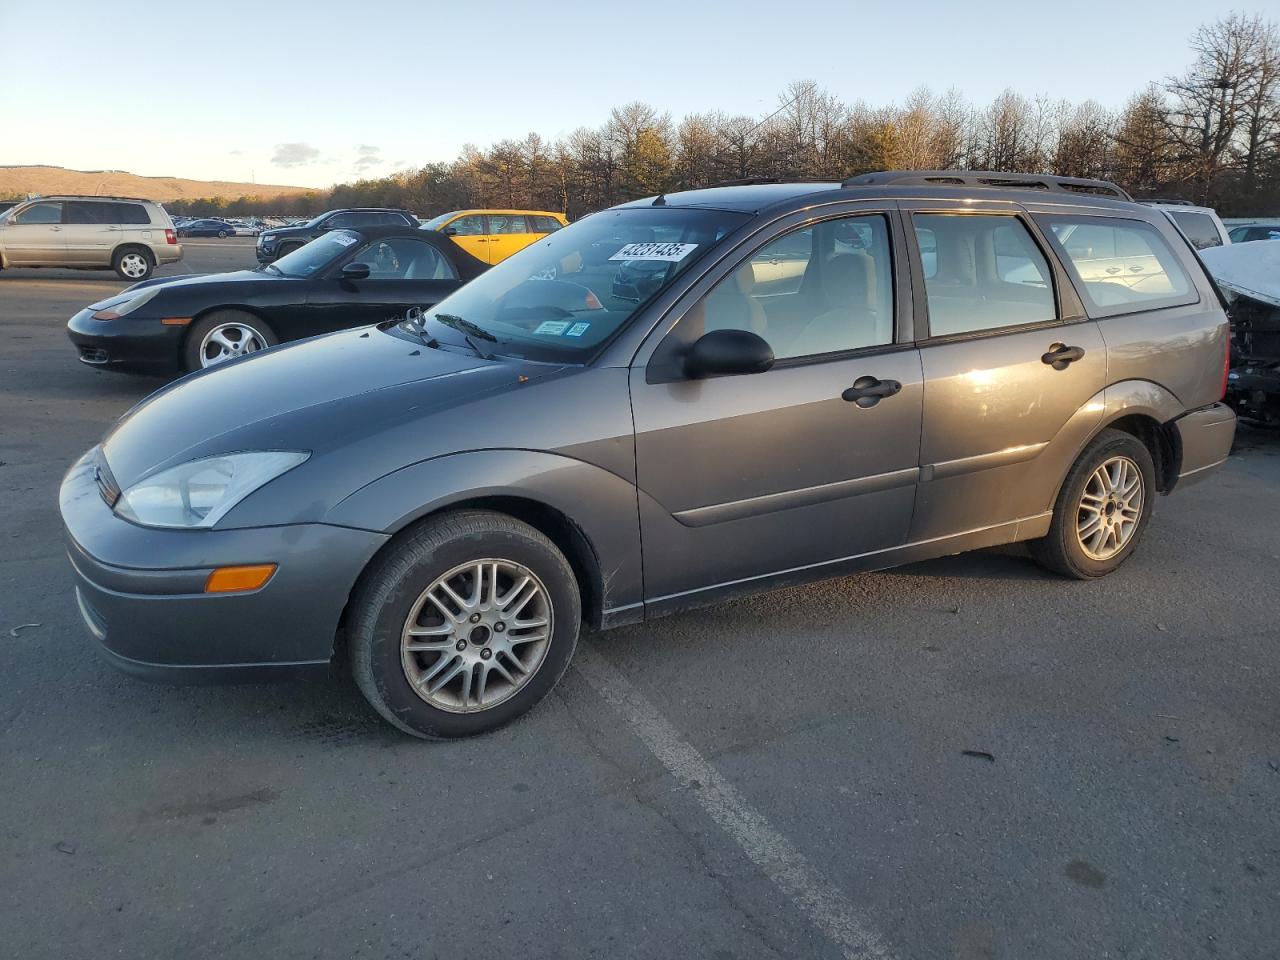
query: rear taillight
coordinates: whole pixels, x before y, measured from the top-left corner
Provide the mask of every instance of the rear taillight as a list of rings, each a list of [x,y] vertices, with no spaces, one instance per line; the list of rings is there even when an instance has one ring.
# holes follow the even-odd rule
[[[1227,334],[1224,338],[1224,356],[1220,395],[1220,399],[1225,399],[1227,392],[1229,378],[1232,334],[1229,328]]]
[[[177,240],[175,231],[166,227],[165,232],[166,243],[171,244],[176,244]]]

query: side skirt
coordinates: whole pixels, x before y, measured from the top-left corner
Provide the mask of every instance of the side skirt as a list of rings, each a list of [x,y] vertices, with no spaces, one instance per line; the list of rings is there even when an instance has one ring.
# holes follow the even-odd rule
[[[1037,515],[964,532],[776,572],[647,600],[644,605],[644,619],[651,619],[736,598],[856,573],[884,569],[920,561],[1044,536],[1048,532],[1053,512],[1048,511]],[[621,625],[618,621],[606,616],[605,627]]]

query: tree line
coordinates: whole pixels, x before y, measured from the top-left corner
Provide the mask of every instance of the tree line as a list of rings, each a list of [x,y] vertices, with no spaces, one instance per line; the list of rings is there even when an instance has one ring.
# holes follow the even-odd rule
[[[455,160],[288,197],[172,201],[165,205],[173,212],[205,216],[260,213],[303,215],[346,206],[403,207],[425,217],[466,207],[508,207],[564,211],[572,218],[630,199],[747,178],[813,178],[838,180],[863,172],[892,169],[969,169],[1047,173],[1112,180],[1140,198],[1182,198],[1215,206],[1225,216],[1280,215],[1280,41],[1275,23],[1260,16],[1234,13],[1198,29],[1191,38],[1192,63],[1183,73],[1139,90],[1117,111],[1091,101],[1076,103],[1007,90],[983,107],[971,104],[957,91],[916,90],[900,105],[878,106],[846,101],[810,81],[793,82],[780,96],[778,108],[764,118],[711,112],[689,114],[678,120],[640,101],[615,108],[601,127],[583,127],[552,143],[533,132],[521,140],[504,139],[484,149],[468,144]]]

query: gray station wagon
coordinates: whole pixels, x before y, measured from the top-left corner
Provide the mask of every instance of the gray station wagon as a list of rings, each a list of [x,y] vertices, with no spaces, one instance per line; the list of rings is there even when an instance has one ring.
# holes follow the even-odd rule
[[[658,196],[594,214],[529,246],[423,314],[275,348],[183,379],[141,402],[68,472],[60,499],[84,622],[112,663],[139,676],[236,679],[326,669],[335,655],[349,656],[358,686],[387,721],[419,737],[455,737],[489,730],[525,712],[553,687],[570,662],[582,623],[607,628],[742,594],[1021,540],[1044,567],[1076,579],[1107,575],[1133,554],[1158,496],[1205,477],[1228,457],[1236,420],[1222,403],[1229,333],[1220,298],[1187,242],[1163,215],[1101,181],[947,171],[869,174],[840,183],[755,183]]]

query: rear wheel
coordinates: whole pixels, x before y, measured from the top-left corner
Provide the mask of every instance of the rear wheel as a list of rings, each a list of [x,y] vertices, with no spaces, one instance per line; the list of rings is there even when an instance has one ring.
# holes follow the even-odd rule
[[[1029,544],[1033,557],[1043,566],[1070,578],[1089,579],[1104,576],[1118,568],[1133,553],[1149,520],[1156,491],[1154,464],[1145,445],[1130,434],[1107,428],[1085,448],[1069,473],[1060,492],[1048,535]]]
[[[188,371],[200,370],[251,353],[263,350],[280,342],[269,325],[254,315],[243,311],[220,310],[206,316],[190,327],[184,350],[184,365]]]
[[[217,236],[221,239],[225,239],[228,235],[227,231],[223,230],[219,230]]]
[[[116,252],[113,257],[112,264],[113,270],[123,279],[136,282],[149,278],[154,268],[154,259],[149,252],[141,248],[125,248]]]
[[[401,730],[426,739],[448,739],[478,734],[500,727],[528,711],[554,687],[567,667],[577,643],[581,616],[579,588],[568,562],[551,541],[533,527],[503,514],[476,510],[445,514],[416,528],[377,560],[356,590],[348,623],[352,672],[361,691],[381,716]]]

